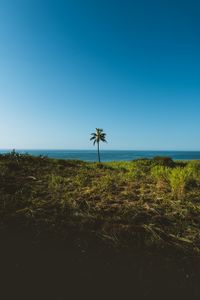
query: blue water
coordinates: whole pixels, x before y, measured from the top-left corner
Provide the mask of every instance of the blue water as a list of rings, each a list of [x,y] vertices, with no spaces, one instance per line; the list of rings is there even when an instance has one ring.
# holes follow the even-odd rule
[[[193,160],[200,159],[200,151],[138,151],[122,150],[124,151],[118,150],[101,150],[101,161],[125,161],[137,159],[142,158],[151,158],[157,156],[167,156],[172,158],[175,160]],[[97,152],[94,150],[16,150],[16,152],[21,153],[27,153],[36,156],[42,155],[43,156],[48,156],[49,158],[70,159],[75,159],[87,161],[97,161]],[[0,153],[6,153],[12,150],[0,150]]]

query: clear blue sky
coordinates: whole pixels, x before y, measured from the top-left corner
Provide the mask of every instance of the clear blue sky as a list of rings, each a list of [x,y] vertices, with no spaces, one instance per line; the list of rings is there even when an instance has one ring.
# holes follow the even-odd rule
[[[200,2],[192,0],[150,0],[112,0],[69,0],[0,0],[0,148],[87,149],[92,148],[88,135],[97,127],[103,128],[107,134],[108,143],[103,149],[119,149],[188,150],[200,150]]]

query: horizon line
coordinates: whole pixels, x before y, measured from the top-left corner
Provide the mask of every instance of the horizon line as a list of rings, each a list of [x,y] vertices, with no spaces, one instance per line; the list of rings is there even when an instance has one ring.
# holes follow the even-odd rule
[[[0,148],[0,151],[14,151],[12,150],[21,151],[96,151],[96,149],[89,149],[73,148],[69,149],[71,148]],[[155,152],[192,152],[200,152],[200,150],[196,150],[186,149],[183,150],[179,149],[174,150],[170,149],[138,149],[101,149],[101,151],[134,151],[142,152],[146,151]]]

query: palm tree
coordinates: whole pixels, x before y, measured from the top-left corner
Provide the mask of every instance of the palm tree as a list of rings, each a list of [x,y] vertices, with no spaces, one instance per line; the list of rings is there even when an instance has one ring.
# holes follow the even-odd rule
[[[97,143],[98,160],[99,162],[100,164],[100,156],[99,145],[100,141],[105,142],[107,142],[105,138],[106,134],[106,133],[103,132],[103,129],[97,128],[96,127],[96,131],[95,133],[91,133],[92,138],[91,136],[90,140],[93,140],[93,145],[95,145]]]

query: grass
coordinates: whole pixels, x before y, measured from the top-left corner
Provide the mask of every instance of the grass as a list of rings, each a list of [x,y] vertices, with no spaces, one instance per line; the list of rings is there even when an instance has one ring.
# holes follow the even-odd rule
[[[78,235],[82,233],[87,234],[116,247],[132,247],[140,249],[154,249],[177,250],[187,254],[200,256],[200,161],[184,162],[175,162],[168,158],[157,158],[150,160],[145,159],[127,162],[91,163],[80,161],[50,159],[46,157],[34,157],[27,155],[20,155],[14,152],[9,154],[0,155],[0,226],[1,233],[7,230],[20,232],[27,231],[32,233],[35,238],[52,235],[62,239],[74,234]]]

